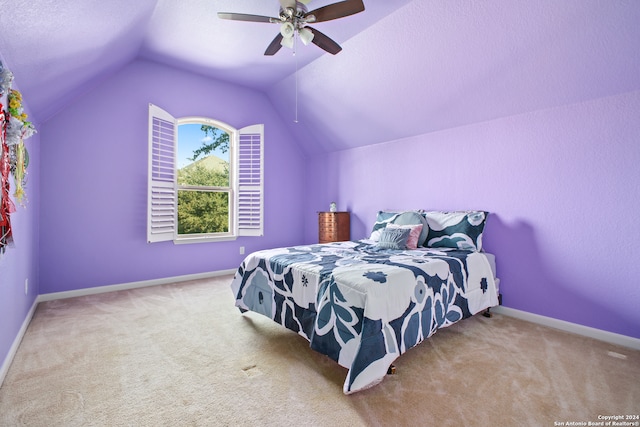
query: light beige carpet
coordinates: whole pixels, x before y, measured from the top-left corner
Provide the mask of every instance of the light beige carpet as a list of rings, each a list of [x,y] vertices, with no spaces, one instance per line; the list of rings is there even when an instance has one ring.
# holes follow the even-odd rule
[[[386,426],[553,426],[557,423],[598,421],[598,415],[640,414],[640,352],[497,315],[490,319],[478,315],[441,331],[396,361],[397,371],[374,388],[347,397],[341,392],[346,370],[309,348],[306,340],[256,313],[241,314],[233,305],[231,276],[40,303],[0,391],[0,426],[227,426],[245,425]]]

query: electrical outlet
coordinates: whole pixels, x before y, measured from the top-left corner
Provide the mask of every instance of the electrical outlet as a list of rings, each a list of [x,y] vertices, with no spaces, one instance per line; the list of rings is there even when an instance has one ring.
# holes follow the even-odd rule
[[[25,281],[25,295],[28,295],[28,278],[26,278]]]
[[[239,250],[239,251],[241,255],[244,254],[245,254],[245,247],[243,246],[241,246]]]

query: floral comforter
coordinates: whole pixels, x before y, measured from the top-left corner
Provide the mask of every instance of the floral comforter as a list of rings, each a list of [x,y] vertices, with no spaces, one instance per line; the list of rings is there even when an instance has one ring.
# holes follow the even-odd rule
[[[386,250],[377,248],[373,242],[365,240],[274,249],[255,252],[245,258],[230,285],[236,297],[236,306],[243,311],[250,310],[264,315],[305,337],[310,343],[311,348],[330,357],[348,370],[343,390],[345,395],[371,387],[382,381],[393,361],[406,351],[429,337],[439,329],[450,325],[498,303],[494,274],[486,255],[480,252],[450,249]]]

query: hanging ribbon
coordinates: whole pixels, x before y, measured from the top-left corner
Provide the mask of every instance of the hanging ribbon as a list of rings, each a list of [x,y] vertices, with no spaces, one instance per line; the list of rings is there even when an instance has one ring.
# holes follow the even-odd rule
[[[13,195],[20,204],[24,206],[25,198],[24,186],[26,182],[26,170],[29,160],[28,153],[24,144],[24,140],[32,136],[36,131],[23,108],[22,95],[17,89],[12,89],[13,74],[0,62],[0,96],[6,95],[7,106],[0,105],[0,253],[4,252],[7,246],[13,242],[12,229],[9,215],[16,211],[16,207],[9,195],[10,191],[10,183],[9,174],[13,175],[15,186],[15,191]]]
[[[9,148],[6,142],[6,129],[8,121],[2,104],[0,104],[0,252],[4,252],[7,245],[13,242],[11,225],[10,220],[10,214],[16,211],[15,206],[9,196],[10,187],[9,178],[10,167]]]

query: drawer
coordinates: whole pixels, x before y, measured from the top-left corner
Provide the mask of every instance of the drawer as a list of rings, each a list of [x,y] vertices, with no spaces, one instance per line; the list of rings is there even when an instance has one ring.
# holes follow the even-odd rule
[[[326,243],[340,241],[346,241],[350,239],[350,216],[349,212],[319,212],[318,217],[319,241],[321,243]]]

